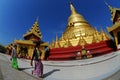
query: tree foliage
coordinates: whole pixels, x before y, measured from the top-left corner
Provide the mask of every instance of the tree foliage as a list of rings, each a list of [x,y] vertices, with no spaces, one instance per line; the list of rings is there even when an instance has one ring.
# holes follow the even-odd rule
[[[0,52],[5,53],[6,51],[5,47],[4,46],[0,44]]]

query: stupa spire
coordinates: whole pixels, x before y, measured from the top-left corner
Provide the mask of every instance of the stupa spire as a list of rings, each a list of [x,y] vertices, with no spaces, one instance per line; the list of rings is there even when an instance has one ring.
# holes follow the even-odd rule
[[[113,13],[113,9],[106,1],[105,3],[108,7],[111,13],[112,15]]]
[[[74,7],[72,3],[70,1],[70,6],[71,14],[69,18],[68,19],[68,25],[74,25],[74,23],[79,22],[86,22],[87,24],[87,22],[82,15],[78,14]]]
[[[56,34],[56,42],[58,42],[58,36]]]
[[[67,27],[65,31],[62,36],[63,37],[65,38],[63,39],[73,39],[73,38],[77,39],[78,37],[82,35],[85,36],[85,32],[88,32],[89,36],[90,34],[91,36],[94,31],[94,27],[93,29],[87,21],[86,21],[82,15],[78,13],[72,3],[70,1],[70,9],[71,13],[69,17],[68,18],[68,22]],[[81,31],[81,35],[80,33]]]
[[[72,14],[77,13],[72,3],[73,2],[70,2],[70,6],[71,12]]]

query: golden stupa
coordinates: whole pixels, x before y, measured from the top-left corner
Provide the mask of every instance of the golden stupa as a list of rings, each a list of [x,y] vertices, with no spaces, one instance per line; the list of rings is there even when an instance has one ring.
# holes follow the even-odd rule
[[[109,34],[108,36],[102,29],[101,32],[99,32],[95,29],[92,27],[91,26],[84,18],[82,15],[78,14],[72,4],[70,3],[71,14],[69,18],[68,17],[68,22],[67,27],[65,31],[62,35],[63,36],[59,39],[60,40],[56,39],[55,43],[54,40],[50,47],[51,48],[57,48],[64,47],[75,46],[80,45],[84,46],[86,44],[91,44],[95,42],[97,42],[97,43],[101,41],[110,40]]]
[[[94,49],[94,47],[97,47],[97,44],[98,45],[106,44],[106,45],[103,46],[108,46],[107,44],[106,41],[111,41],[110,36],[107,34],[101,29],[101,31],[99,32],[89,24],[81,14],[77,13],[77,12],[71,2],[70,4],[71,14],[68,19],[68,23],[66,29],[59,40],[57,36],[56,35],[56,39],[55,41],[53,40],[50,46],[50,55],[48,59],[52,60],[56,59],[60,60],[59,59],[69,58],[73,58],[76,57],[76,53],[77,53],[81,54],[82,51],[80,51],[84,48],[87,52],[87,48],[89,51],[88,51],[89,53],[91,49],[91,53],[95,53]],[[91,48],[93,47],[93,50],[88,47],[88,45],[92,47]],[[101,51],[95,52],[97,53],[101,53],[99,52]],[[114,49],[109,49],[110,51]],[[76,47],[80,46],[79,47],[79,48]],[[101,46],[98,46],[98,48],[99,47]],[[74,49],[77,48],[76,50]],[[96,49],[96,51],[97,51],[97,48]]]

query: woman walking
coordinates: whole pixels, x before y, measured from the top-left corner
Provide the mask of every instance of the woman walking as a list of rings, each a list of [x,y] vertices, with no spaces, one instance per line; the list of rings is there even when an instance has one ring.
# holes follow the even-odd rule
[[[13,68],[18,69],[18,68],[17,55],[16,48],[17,50],[17,45],[13,44],[11,44],[12,50],[11,54],[12,66]]]
[[[41,61],[41,53],[42,53],[39,47],[40,45],[41,44],[36,44],[34,49],[31,61],[31,66],[33,66],[33,59],[34,61],[35,65],[34,63],[35,66],[34,71],[33,69],[32,74],[37,75],[35,76],[43,78],[43,65]]]

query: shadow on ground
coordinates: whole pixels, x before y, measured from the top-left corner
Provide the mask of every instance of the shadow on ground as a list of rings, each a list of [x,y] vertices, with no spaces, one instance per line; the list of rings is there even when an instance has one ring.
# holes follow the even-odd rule
[[[48,76],[57,71],[60,71],[60,69],[52,69],[54,70],[50,71],[42,76],[44,77],[44,78]]]
[[[23,71],[24,70],[34,68],[32,67],[28,67],[26,68],[18,68],[19,71]]]

